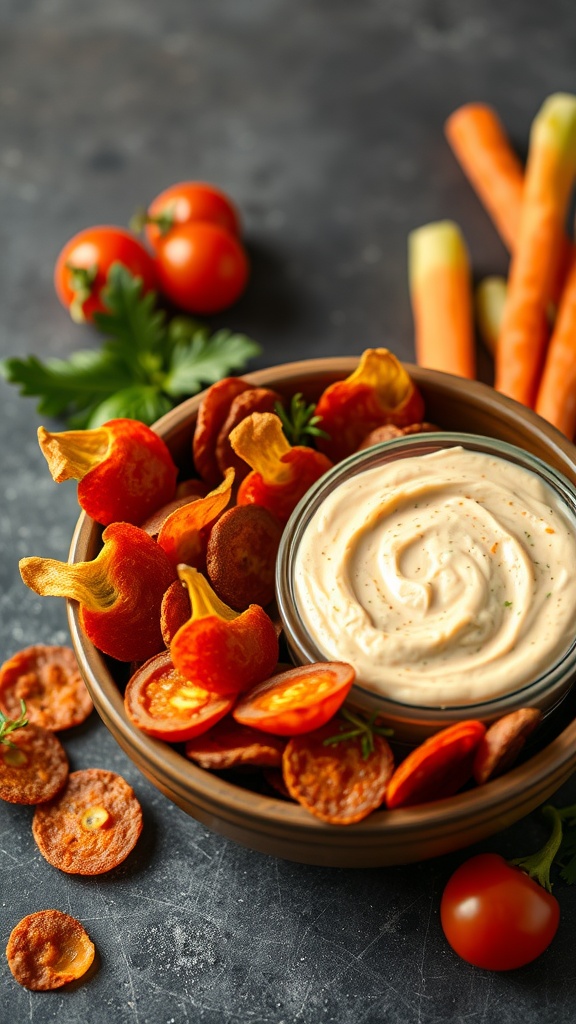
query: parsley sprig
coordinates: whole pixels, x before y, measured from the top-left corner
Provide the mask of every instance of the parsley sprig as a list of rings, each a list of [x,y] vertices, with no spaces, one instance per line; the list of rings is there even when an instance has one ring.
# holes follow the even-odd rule
[[[348,729],[344,722],[340,723],[338,732],[322,741],[324,746],[336,745],[345,741],[358,739],[360,743],[363,759],[366,760],[374,750],[374,735],[389,737],[393,735],[393,730],[378,724],[379,717],[378,713],[373,713],[368,719],[344,707],[340,709],[339,715],[347,721],[352,727]]]
[[[331,436],[319,426],[323,417],[315,415],[315,405],[306,403],[301,393],[294,394],[287,410],[279,403],[275,403],[275,411],[281,420],[284,433],[291,445],[300,445],[316,437],[321,437],[328,440]]]
[[[183,400],[225,376],[244,369],[248,360],[260,353],[260,347],[247,336],[222,329],[210,334],[209,328],[188,317],[168,318],[164,310],[158,308],[154,292],[143,293],[141,280],[135,277],[119,262],[110,268],[103,298],[108,312],[95,315],[94,320],[105,339],[99,349],[74,352],[67,360],[52,358],[43,362],[35,356],[6,359],[0,362],[0,372],[8,382],[19,385],[21,395],[39,397],[38,412],[47,416],[64,419],[71,428],[79,429],[97,426],[112,418],[128,417],[150,424]]]
[[[28,725],[28,721],[26,717],[26,706],[24,700],[20,700],[20,707],[21,713],[18,719],[11,720],[0,710],[0,743],[15,748],[15,744],[7,737],[13,732]]]

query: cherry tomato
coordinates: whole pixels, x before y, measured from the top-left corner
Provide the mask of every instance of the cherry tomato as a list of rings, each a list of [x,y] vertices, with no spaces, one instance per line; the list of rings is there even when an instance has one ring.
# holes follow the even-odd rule
[[[57,258],[54,274],[54,283],[57,295],[63,305],[69,309],[73,318],[78,321],[91,320],[95,312],[102,312],[106,310],[101,300],[101,292],[106,283],[109,267],[116,262],[121,262],[133,275],[142,278],[144,291],[156,289],[157,281],[154,260],[137,237],[127,230],[112,226],[96,226],[81,231],[68,241]]]
[[[174,227],[164,236],[158,239],[156,265],[161,290],[175,305],[188,312],[199,314],[210,314],[225,309],[238,299],[245,287],[248,277],[248,261],[245,251],[238,240],[217,224],[198,221]]]
[[[233,711],[233,718],[240,724],[281,736],[295,736],[318,729],[334,716],[347,696],[355,677],[354,669],[346,663],[327,662],[300,666],[275,675],[254,687],[242,696]]]
[[[556,933],[559,922],[559,907],[556,899],[520,868],[510,865],[500,855],[488,853],[472,857],[459,867],[450,878],[444,890],[440,910],[442,927],[449,944],[460,957],[473,965],[490,970],[503,971],[520,967],[533,961],[547,948]]]
[[[171,742],[183,742],[205,732],[232,709],[235,697],[215,695],[207,692],[183,677],[175,670],[168,651],[164,651],[145,662],[132,676],[126,687],[124,700],[126,712],[132,723],[150,736]]]
[[[219,189],[209,183],[188,181],[172,185],[157,196],[148,207],[147,214],[146,234],[151,247],[156,248],[159,238],[174,226],[199,221],[212,222],[238,238],[241,233],[240,218],[236,207],[227,195]]]

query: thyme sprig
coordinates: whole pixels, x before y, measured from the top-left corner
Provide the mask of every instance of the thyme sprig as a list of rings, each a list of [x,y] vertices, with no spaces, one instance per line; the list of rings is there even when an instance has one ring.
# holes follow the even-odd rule
[[[0,743],[14,748],[16,746],[8,737],[11,733],[18,729],[28,725],[28,720],[26,717],[26,706],[24,700],[20,700],[20,705],[21,713],[18,719],[11,720],[0,710]]]
[[[340,731],[332,736],[325,739],[322,745],[331,746],[347,741],[359,739],[363,758],[365,761],[374,751],[374,736],[390,737],[394,734],[392,729],[378,724],[379,715],[376,711],[367,718],[346,708],[341,708],[339,715],[351,724],[352,728],[347,728],[344,723],[340,723]]]

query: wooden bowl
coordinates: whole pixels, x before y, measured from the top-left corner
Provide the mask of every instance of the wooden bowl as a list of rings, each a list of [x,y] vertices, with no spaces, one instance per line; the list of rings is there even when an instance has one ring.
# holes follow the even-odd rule
[[[407,863],[440,855],[479,841],[520,819],[540,804],[567,780],[576,765],[576,720],[572,693],[549,720],[530,756],[503,777],[450,798],[412,809],[374,812],[361,823],[345,827],[325,825],[296,804],[249,789],[238,775],[235,782],[196,767],[177,748],[148,737],[129,722],[124,710],[122,690],[127,668],[103,656],[84,636],[79,627],[76,601],[68,602],[68,615],[72,641],[87,685],[100,716],[131,760],[162,793],[209,828],[259,852],[305,863],[338,867],[372,867]],[[447,429],[496,437],[532,452],[576,483],[576,448],[537,415],[482,384],[408,365],[426,401],[426,419]],[[300,390],[309,401],[317,397],[326,385],[349,374],[357,366],[358,358],[317,359],[277,366],[245,376],[252,384],[277,388],[288,396]],[[191,439],[201,395],[195,397],[175,408],[155,425],[185,474],[191,470]],[[101,545],[101,528],[82,513],[73,535],[69,557],[72,562],[92,560]]]

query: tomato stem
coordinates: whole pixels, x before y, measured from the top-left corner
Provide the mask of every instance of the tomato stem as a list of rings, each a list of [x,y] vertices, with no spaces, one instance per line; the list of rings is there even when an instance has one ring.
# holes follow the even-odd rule
[[[138,208],[130,220],[129,226],[132,231],[137,234],[141,233],[147,224],[154,224],[159,230],[161,235],[166,235],[170,229],[174,226],[175,220],[174,206],[172,206],[158,214],[154,215],[149,214],[145,208]]]
[[[550,871],[561,844],[563,835],[561,812],[551,805],[547,805],[542,808],[542,813],[552,822],[552,830],[546,843],[536,852],[528,856],[514,859],[510,861],[511,864],[519,867],[549,892],[553,891],[550,876]]]
[[[84,304],[91,296],[98,271],[98,267],[96,263],[88,267],[82,267],[76,266],[70,263],[66,263],[66,267],[70,274],[69,283],[71,289],[73,293],[73,297],[69,308],[72,319],[77,323],[83,323],[86,319],[84,312]]]

